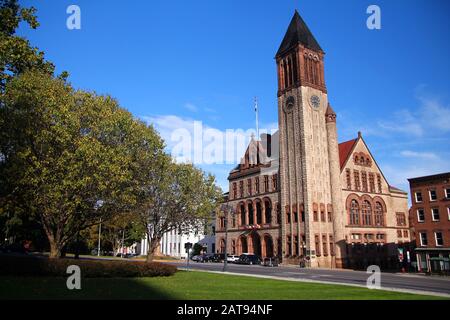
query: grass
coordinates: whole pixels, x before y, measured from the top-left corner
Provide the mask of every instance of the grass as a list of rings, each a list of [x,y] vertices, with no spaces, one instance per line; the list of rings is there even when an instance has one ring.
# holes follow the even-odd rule
[[[247,299],[268,300],[303,299],[307,300],[324,299],[347,299],[370,300],[375,299],[394,300],[439,299],[438,297],[377,290],[371,290],[364,288],[347,286],[277,280],[189,271],[180,271],[170,277],[138,278],[90,278],[82,279],[81,290],[67,290],[65,278],[5,277],[0,277],[0,299],[187,299],[209,299],[242,300]]]

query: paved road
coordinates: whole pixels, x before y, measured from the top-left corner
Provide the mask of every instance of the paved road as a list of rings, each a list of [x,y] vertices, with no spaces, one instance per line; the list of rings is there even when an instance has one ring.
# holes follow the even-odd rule
[[[292,279],[304,279],[318,281],[322,281],[345,284],[361,285],[365,286],[369,274],[363,271],[328,269],[302,269],[295,267],[291,267],[281,266],[272,268],[261,266],[255,266],[228,264],[228,272],[254,275],[271,276]],[[431,276],[404,274],[382,273],[381,278],[381,288],[391,288],[411,291],[413,290],[434,293],[450,295],[450,279],[446,277]],[[222,271],[223,264],[211,263],[199,263],[191,262],[190,267],[195,269],[211,271]],[[186,264],[172,263],[182,269],[186,268]]]

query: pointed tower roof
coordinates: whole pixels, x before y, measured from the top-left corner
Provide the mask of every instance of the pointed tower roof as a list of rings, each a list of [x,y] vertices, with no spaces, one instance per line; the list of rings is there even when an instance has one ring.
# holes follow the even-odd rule
[[[330,115],[336,115],[336,114],[330,104],[328,102],[328,107],[327,107],[325,115],[327,116]]]
[[[285,35],[276,55],[278,56],[284,53],[288,50],[300,43],[306,47],[312,50],[319,51],[323,52],[323,51],[311,32],[306,24],[299,14],[297,10],[296,10]]]

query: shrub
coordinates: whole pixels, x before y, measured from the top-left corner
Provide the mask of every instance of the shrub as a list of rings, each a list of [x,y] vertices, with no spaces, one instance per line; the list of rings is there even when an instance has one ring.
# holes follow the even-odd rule
[[[0,275],[23,276],[56,276],[67,277],[66,269],[70,265],[76,265],[80,267],[82,277],[95,278],[122,277],[144,277],[167,276],[173,275],[178,269],[174,266],[156,262],[127,261],[105,260],[56,259],[49,259],[44,257],[0,255]]]

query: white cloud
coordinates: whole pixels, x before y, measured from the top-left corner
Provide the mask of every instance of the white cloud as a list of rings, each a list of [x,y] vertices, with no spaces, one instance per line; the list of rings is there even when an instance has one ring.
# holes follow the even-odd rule
[[[401,151],[400,154],[405,157],[412,158],[418,158],[432,160],[437,160],[440,158],[435,153],[429,152],[419,152],[408,150],[403,150],[405,151]]]
[[[198,111],[198,107],[195,105],[191,103],[187,103],[184,105],[184,109],[185,108],[190,111],[192,112],[196,112]]]

